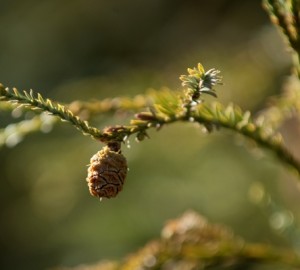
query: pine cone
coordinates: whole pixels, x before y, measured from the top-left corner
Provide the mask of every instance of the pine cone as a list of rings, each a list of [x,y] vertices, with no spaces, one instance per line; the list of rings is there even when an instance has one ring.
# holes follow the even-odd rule
[[[117,152],[115,147],[105,146],[102,150],[97,153],[92,157],[90,161],[90,165],[88,169],[88,175],[86,179],[91,195],[102,198],[103,197],[109,198],[114,197],[122,190],[123,186],[127,173],[127,162],[125,157],[121,154],[120,150]]]

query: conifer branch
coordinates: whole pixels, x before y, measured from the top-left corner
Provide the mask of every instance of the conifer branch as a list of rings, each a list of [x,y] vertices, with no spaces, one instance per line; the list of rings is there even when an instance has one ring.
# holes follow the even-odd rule
[[[209,105],[199,104],[188,116],[184,114],[180,115],[173,114],[166,118],[158,117],[158,113],[150,113],[148,112],[137,114],[137,120],[132,120],[132,122],[135,126],[131,128],[137,135],[137,139],[145,137],[147,128],[152,127],[160,127],[164,125],[179,121],[190,122],[197,122],[203,125],[210,132],[214,129],[218,129],[222,127],[243,135],[255,141],[258,145],[270,150],[271,152],[275,153],[278,159],[291,166],[300,174],[300,164],[284,146],[282,138],[280,134],[275,132],[268,127],[266,128],[259,124],[255,123],[255,122],[250,115],[250,112],[243,112],[239,107],[232,105],[225,107],[219,103],[215,102]]]
[[[215,86],[221,83],[221,78],[218,70],[211,69],[206,72],[200,63],[195,69],[188,69],[188,75],[182,75],[180,78],[186,90],[183,94],[165,90],[160,92],[152,93],[153,105],[149,107],[149,111],[144,111],[136,114],[134,119],[130,120],[130,125],[109,126],[102,131],[90,126],[87,121],[83,121],[64,106],[58,103],[57,104],[48,99],[45,100],[39,93],[36,98],[32,91],[29,93],[25,91],[23,95],[14,88],[12,92],[0,85],[0,100],[4,100],[28,106],[32,109],[41,109],[59,117],[63,120],[71,123],[84,134],[88,134],[97,139],[105,143],[116,141],[122,142],[135,133],[137,142],[149,137],[146,131],[151,128],[155,128],[158,130],[163,126],[179,121],[184,122],[197,122],[205,127],[209,132],[220,127],[226,128],[252,139],[259,145],[270,150],[276,154],[280,160],[292,166],[300,175],[300,164],[289,152],[284,146],[282,140],[281,136],[269,127],[264,127],[263,123],[256,123],[252,118],[250,112],[243,112],[238,106],[230,105],[225,107],[216,101],[208,105],[204,103],[203,95],[207,94],[216,96]]]
[[[278,159],[289,165],[295,169],[300,175],[300,162],[284,147],[282,136],[274,131],[269,127],[264,127],[262,123],[258,124],[252,119],[249,112],[243,112],[239,107],[231,105],[225,108],[219,103],[216,103],[211,106],[203,106],[199,107],[194,117],[196,121],[201,124],[208,125],[216,127],[221,127],[229,129],[233,131],[241,134],[253,140],[260,146],[270,150],[278,157]]]
[[[299,39],[298,32],[299,31],[298,24],[298,20],[299,20],[297,12],[295,8],[296,6],[296,1],[292,1],[294,5],[291,5],[290,1],[274,0],[263,0],[263,5],[265,9],[268,13],[273,24],[277,25],[281,30],[284,35],[287,39],[291,47],[297,52],[298,50],[298,37]]]
[[[119,112],[123,113],[136,112],[140,111],[140,110],[150,106],[153,104],[153,100],[151,96],[152,91],[148,91],[146,94],[142,95],[141,94],[137,95],[132,98],[126,97],[127,96],[122,97],[108,98],[101,100],[83,101],[77,100],[65,105],[72,113],[76,115],[81,116],[86,120],[90,119],[101,114],[108,113],[112,113]]]
[[[51,114],[59,117],[62,121],[66,121],[72,124],[84,134],[86,135],[88,134],[95,138],[101,137],[101,132],[96,128],[90,126],[87,121],[83,121],[64,106],[58,103],[55,103],[48,99],[45,100],[40,94],[34,95],[32,90],[28,93],[27,91],[23,91],[23,94],[21,93],[15,88],[11,91],[7,88],[0,84],[0,100],[7,101],[17,104],[26,106],[33,110],[38,109],[45,111]]]
[[[293,59],[295,68],[299,78],[300,76],[300,62],[299,58],[300,54],[300,15],[299,11],[300,9],[300,5],[298,0],[263,0],[263,6],[269,15],[272,23],[278,26],[286,40],[289,46],[294,52]]]

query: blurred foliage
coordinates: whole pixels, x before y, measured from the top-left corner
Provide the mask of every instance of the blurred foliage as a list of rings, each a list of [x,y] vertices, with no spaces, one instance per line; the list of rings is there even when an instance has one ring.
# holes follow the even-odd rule
[[[245,243],[243,239],[235,235],[226,227],[216,224],[211,224],[202,216],[192,211],[187,211],[178,219],[168,221],[162,230],[160,238],[152,241],[135,253],[128,256],[120,263],[104,261],[93,265],[83,265],[73,268],[57,268],[57,270],[65,270],[69,269],[80,270],[115,270],[120,269],[124,270],[141,269],[187,270],[204,269],[250,269],[254,266],[259,265],[271,267],[263,269],[283,269],[281,267],[288,269],[285,264],[292,265],[289,269],[300,266],[300,259],[294,251],[282,249],[275,249],[268,245],[260,244],[253,244]]]
[[[299,217],[299,189],[292,176],[285,174],[277,162],[239,138],[234,139],[225,132],[206,135],[191,123],[179,124],[160,130],[160,136],[154,131],[148,132],[151,138],[138,145],[132,140],[124,150],[130,169],[124,190],[116,199],[99,202],[89,196],[85,181],[87,164],[90,158],[102,145],[81,136],[67,125],[59,124],[48,134],[32,134],[14,148],[4,147],[0,150],[1,245],[0,269],[42,269],[58,266],[71,266],[94,263],[104,258],[116,260],[136,250],[157,235],[164,221],[178,215],[187,209],[195,209],[214,221],[228,225],[247,241],[258,241],[285,247],[298,248],[300,244]],[[278,94],[292,63],[283,43],[262,9],[260,1],[230,1],[226,0],[210,1],[157,1],[116,0],[112,1],[79,0],[71,1],[17,1],[2,1],[0,12],[0,61],[1,83],[26,89],[35,88],[44,95],[67,103],[77,99],[86,100],[110,98],[117,96],[134,96],[149,88],[159,88],[164,85],[179,89],[178,73],[199,61],[209,67],[215,66],[223,71],[224,85],[218,95],[222,103],[234,102],[255,112],[261,110],[268,96]],[[288,147],[299,154],[299,119],[295,115],[281,125]],[[93,125],[102,128],[108,125],[128,123],[128,114],[118,113],[113,117],[109,114],[94,119]],[[0,129],[19,121],[19,112],[1,109]],[[24,121],[33,118],[32,112],[26,112]],[[254,264],[251,269],[266,269]],[[48,126],[43,131],[50,131]]]

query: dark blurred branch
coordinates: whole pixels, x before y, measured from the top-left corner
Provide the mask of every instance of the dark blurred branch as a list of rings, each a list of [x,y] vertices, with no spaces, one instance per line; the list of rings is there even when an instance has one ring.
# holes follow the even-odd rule
[[[294,65],[299,78],[300,76],[300,64],[299,60],[300,50],[300,4],[299,0],[263,0],[263,5],[265,9],[269,15],[272,23],[278,26],[285,37],[288,43],[290,48],[293,50],[294,54],[293,56],[294,60]]]
[[[241,238],[233,234],[230,230],[223,226],[209,223],[204,217],[192,211],[188,211],[179,218],[168,222],[162,230],[160,239],[152,241],[140,250],[128,256],[121,262],[101,262],[95,265],[89,265],[79,266],[75,268],[56,268],[56,270],[65,270],[69,269],[78,270],[121,270],[144,269],[182,269],[186,270],[201,269],[211,269],[212,267],[236,269],[246,269],[254,264],[267,264],[280,266],[284,267],[288,266],[300,268],[300,258],[293,250],[278,248],[268,245],[260,243],[255,244],[247,243]]]

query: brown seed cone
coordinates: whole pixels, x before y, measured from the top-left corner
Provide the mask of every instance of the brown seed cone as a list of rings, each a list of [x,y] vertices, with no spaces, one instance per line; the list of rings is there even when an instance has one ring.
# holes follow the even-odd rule
[[[125,157],[121,154],[117,152],[112,151],[107,145],[104,148],[93,156],[90,161],[90,165],[88,169],[88,175],[86,179],[91,195],[96,196],[101,198],[104,197],[109,198],[114,197],[122,190],[123,186],[127,173],[127,162]]]

